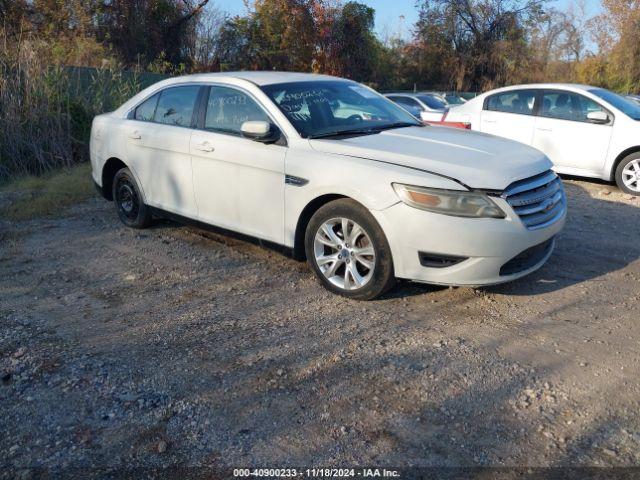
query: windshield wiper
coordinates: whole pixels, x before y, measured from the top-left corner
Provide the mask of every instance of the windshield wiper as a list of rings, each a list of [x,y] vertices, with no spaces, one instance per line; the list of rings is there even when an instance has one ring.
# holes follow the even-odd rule
[[[416,123],[404,122],[397,122],[391,124],[385,125],[378,127],[373,127],[379,131],[398,128],[412,127],[413,126],[419,127],[423,127],[424,125]]]
[[[369,128],[367,129],[360,129],[346,130],[334,131],[312,135],[306,137],[310,139],[315,139],[333,137],[337,136],[362,135],[367,135],[380,133],[380,130]]]
[[[390,124],[372,127],[365,129],[358,129],[334,131],[312,135],[307,138],[311,139],[326,138],[330,137],[356,135],[366,135],[377,134],[384,130],[414,126],[421,126],[423,125],[407,122],[398,122]]]

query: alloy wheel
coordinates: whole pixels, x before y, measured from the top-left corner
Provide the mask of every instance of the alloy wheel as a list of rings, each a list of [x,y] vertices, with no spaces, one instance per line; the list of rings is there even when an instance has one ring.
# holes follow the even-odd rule
[[[376,253],[369,235],[359,224],[348,218],[332,218],[323,223],[317,231],[314,240],[314,254],[316,264],[326,279],[339,288],[346,290],[358,290],[368,284],[374,273],[376,261]]]
[[[640,192],[640,159],[634,159],[627,164],[622,171],[622,180],[625,186],[631,190],[635,192]]]

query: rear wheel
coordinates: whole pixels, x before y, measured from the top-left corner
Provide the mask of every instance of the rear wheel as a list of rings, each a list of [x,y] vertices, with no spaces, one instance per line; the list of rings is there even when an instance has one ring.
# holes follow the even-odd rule
[[[635,152],[624,158],[618,165],[616,169],[615,176],[616,183],[621,190],[629,194],[636,195],[640,195],[640,152]]]
[[[112,188],[112,193],[115,206],[120,220],[126,225],[133,228],[145,228],[151,224],[152,216],[149,207],[144,204],[138,185],[135,179],[128,168],[122,168],[115,175]]]
[[[348,199],[341,199],[329,203],[320,208],[312,217],[307,227],[305,238],[305,249],[308,262],[322,283],[328,290],[346,297],[362,300],[370,300],[382,294],[393,286],[395,282],[391,253],[387,240],[380,226],[366,209],[355,201]]]

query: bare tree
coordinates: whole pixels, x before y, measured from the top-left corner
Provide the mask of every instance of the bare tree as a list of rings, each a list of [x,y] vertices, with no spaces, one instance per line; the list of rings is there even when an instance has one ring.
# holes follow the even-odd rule
[[[220,69],[218,49],[220,30],[228,16],[214,5],[216,4],[210,4],[200,12],[198,16],[194,32],[195,39],[189,44],[193,44],[193,49],[190,55],[193,61],[193,67],[194,71],[217,71]]]

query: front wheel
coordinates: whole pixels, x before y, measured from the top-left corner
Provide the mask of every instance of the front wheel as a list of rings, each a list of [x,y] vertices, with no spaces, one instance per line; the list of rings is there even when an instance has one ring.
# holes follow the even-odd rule
[[[148,206],[144,204],[137,182],[128,168],[122,168],[116,174],[113,181],[112,192],[114,203],[120,220],[126,225],[133,228],[144,228],[150,225],[152,220],[152,215]]]
[[[392,287],[395,282],[391,252],[384,233],[378,223],[364,207],[351,199],[340,199],[322,206],[312,217],[307,227],[305,238],[305,249],[308,262],[322,283],[328,290],[346,297],[361,300],[369,300],[381,295]]]
[[[635,152],[624,158],[618,165],[616,169],[615,176],[616,183],[620,189],[626,193],[633,195],[640,195],[640,152]]]

